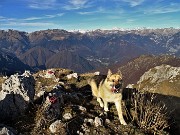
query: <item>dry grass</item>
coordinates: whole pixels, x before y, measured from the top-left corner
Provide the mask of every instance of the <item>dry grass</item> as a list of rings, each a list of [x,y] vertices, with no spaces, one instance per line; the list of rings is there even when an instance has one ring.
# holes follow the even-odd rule
[[[169,123],[168,122],[169,116],[167,112],[167,109],[164,103],[160,102],[158,102],[156,98],[153,94],[149,94],[145,93],[144,94],[137,92],[138,93],[134,93],[133,97],[131,99],[132,110],[131,111],[133,123],[134,121],[138,126],[140,128],[144,130],[145,132],[150,133],[157,134],[161,134],[164,130],[165,129],[169,127]]]
[[[35,89],[36,93],[40,92],[42,90],[46,90],[44,91],[48,92],[52,90],[54,86],[58,84],[58,82],[55,82],[54,79],[50,78],[38,77],[40,78],[37,78],[35,86]]]
[[[36,93],[37,93],[42,90],[48,92],[50,92],[53,88],[55,86],[61,83],[61,79],[62,80],[65,81],[66,79],[66,75],[72,73],[72,71],[68,69],[56,68],[52,68],[54,69],[49,69],[49,70],[53,70],[55,72],[54,76],[55,74],[55,77],[49,78],[44,77],[46,73],[48,70],[46,70],[40,71],[33,75],[36,81],[35,87]],[[59,79],[60,81],[56,81],[56,79]]]

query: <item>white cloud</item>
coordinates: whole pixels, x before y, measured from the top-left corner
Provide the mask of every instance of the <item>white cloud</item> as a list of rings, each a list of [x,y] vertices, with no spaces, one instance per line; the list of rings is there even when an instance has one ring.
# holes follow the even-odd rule
[[[28,21],[39,20],[44,18],[42,17],[31,17],[27,18],[23,19],[23,20]]]
[[[172,3],[168,5],[158,5],[154,6],[144,9],[144,14],[158,14],[169,13],[176,12],[180,12],[180,5],[178,4]]]
[[[56,25],[54,23],[44,22],[43,23],[37,22],[32,23],[22,22],[8,22],[10,23],[2,24],[2,26],[27,26],[40,27],[47,26],[51,26]]]
[[[78,7],[81,6],[85,5],[88,1],[89,0],[70,0],[69,3],[71,3],[73,5]]]
[[[4,19],[5,17],[4,16],[0,16],[0,19]]]
[[[8,28],[12,27],[10,28],[21,27],[40,27],[38,28],[43,27],[49,27],[53,28],[57,26],[57,27],[59,26],[55,23],[51,22],[50,23],[48,19],[58,17],[60,17],[64,15],[64,13],[57,13],[59,14],[45,15],[41,17],[37,17],[21,18],[22,19],[18,18],[10,18],[2,16],[0,16],[0,20],[2,28],[3,27],[10,27]],[[41,20],[44,19],[43,21],[47,21],[45,22],[37,22],[37,20]]]
[[[92,2],[88,0],[69,0],[67,4],[63,7],[65,10],[73,10],[82,9],[90,7],[92,7]]]
[[[78,12],[78,14],[83,15],[92,15],[98,13],[104,13],[108,11],[106,10],[105,12],[105,9],[101,7],[97,8],[96,10],[92,11],[91,11]]]
[[[93,11],[89,11],[85,12],[87,11],[82,12],[78,12],[78,14],[83,15],[91,15],[99,13],[102,14],[114,14],[118,15],[124,13],[124,10],[120,8],[116,9],[111,10],[113,9],[106,9],[103,7],[99,7],[95,10]]]
[[[131,7],[134,7],[142,4],[145,0],[123,0],[121,1],[129,3]]]
[[[27,3],[28,1],[28,6],[29,8],[38,9],[53,9],[57,7],[58,5],[57,1],[55,0],[28,0]]]
[[[78,14],[83,15],[91,15],[97,13],[94,11],[90,11],[92,12],[78,12]]]
[[[64,14],[65,13],[60,13],[58,14],[47,15],[40,17],[31,17],[23,19],[21,20],[28,21],[39,20],[52,18],[59,17],[63,16]]]
[[[46,16],[41,19],[44,19],[51,18],[60,17],[64,15],[64,13],[61,13],[57,14],[45,15]]]
[[[15,21],[17,19],[15,18],[9,18],[2,16],[0,16],[0,22],[11,21]]]
[[[66,13],[58,13],[60,14],[56,14],[56,15],[61,17],[62,16]]]

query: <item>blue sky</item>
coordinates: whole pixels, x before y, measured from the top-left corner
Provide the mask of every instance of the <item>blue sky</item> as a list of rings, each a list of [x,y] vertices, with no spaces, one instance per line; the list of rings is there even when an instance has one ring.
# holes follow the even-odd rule
[[[39,30],[52,29],[79,30],[77,29],[84,30],[104,29],[123,28],[130,28],[130,29],[139,27],[158,28],[167,28],[169,27],[180,28],[180,0],[0,0],[0,28],[5,30],[9,29],[13,29],[30,32]]]

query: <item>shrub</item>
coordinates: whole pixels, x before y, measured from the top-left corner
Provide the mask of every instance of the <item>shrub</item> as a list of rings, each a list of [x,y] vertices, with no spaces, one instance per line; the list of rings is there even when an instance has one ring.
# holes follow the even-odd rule
[[[137,126],[145,131],[145,132],[150,133],[156,134],[157,133],[159,134],[164,131],[164,129],[168,128],[169,126],[168,122],[169,116],[167,112],[167,109],[164,103],[159,101],[158,100],[154,95],[155,94],[146,93],[134,92],[130,99],[131,107],[132,107],[130,112],[132,120]]]

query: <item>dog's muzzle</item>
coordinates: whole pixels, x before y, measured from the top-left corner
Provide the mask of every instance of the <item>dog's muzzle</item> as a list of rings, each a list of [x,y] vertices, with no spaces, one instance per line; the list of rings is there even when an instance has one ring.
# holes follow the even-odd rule
[[[116,84],[118,85],[113,85],[111,89],[112,92],[114,93],[118,93],[122,92],[122,88],[121,90],[122,86],[122,84]]]

